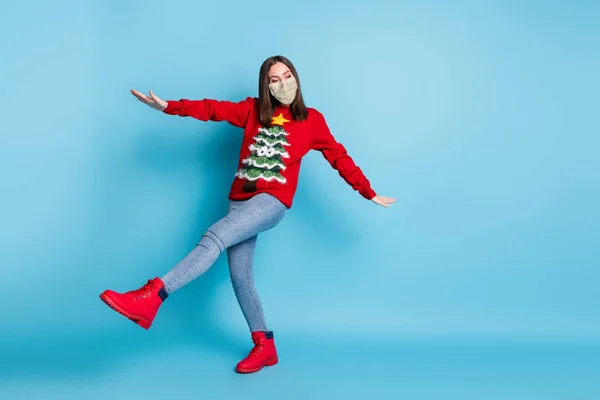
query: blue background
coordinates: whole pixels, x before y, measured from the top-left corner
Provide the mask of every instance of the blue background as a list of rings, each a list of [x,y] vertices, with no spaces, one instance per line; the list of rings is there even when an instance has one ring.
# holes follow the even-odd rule
[[[150,388],[145,399],[191,398],[322,399],[326,398],[495,399],[599,398],[600,385],[592,379],[600,373],[599,225],[600,182],[598,96],[600,89],[600,3],[596,1],[447,2],[339,1],[268,2],[132,1],[13,1],[3,5],[0,17],[0,147],[2,288],[0,296],[0,398],[124,399]],[[255,279],[280,351],[280,365],[250,376],[234,375],[233,366],[250,349],[249,335],[230,284],[224,255],[209,272],[170,298],[148,333],[115,313],[97,299],[103,289],[129,290],[165,273],[191,250],[206,228],[226,212],[228,192],[237,164],[242,132],[228,125],[167,116],[142,105],[129,92],[130,88],[158,93],[163,99],[204,98],[239,100],[257,93],[258,70],[264,58],[278,53],[288,56],[298,68],[307,104],[323,112],[333,132],[381,194],[399,199],[389,210],[364,200],[314,151],[305,158],[294,206],[278,227],[259,236]]]

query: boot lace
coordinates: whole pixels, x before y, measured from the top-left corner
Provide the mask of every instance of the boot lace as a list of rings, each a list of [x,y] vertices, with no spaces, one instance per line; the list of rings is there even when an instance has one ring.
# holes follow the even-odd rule
[[[154,284],[153,280],[148,280],[148,282],[138,289],[128,291],[127,294],[131,294],[134,298],[139,299],[145,298],[151,294],[151,292],[154,288]]]
[[[249,354],[249,356],[256,355],[258,355],[262,349],[263,345],[262,347],[263,343],[261,342],[255,342],[255,345],[251,350]]]

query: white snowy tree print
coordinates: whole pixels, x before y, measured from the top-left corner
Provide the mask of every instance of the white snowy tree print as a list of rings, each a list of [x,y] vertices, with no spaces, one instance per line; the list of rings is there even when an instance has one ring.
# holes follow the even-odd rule
[[[290,157],[286,148],[289,144],[287,138],[289,134],[283,127],[283,122],[290,122],[281,115],[272,119],[275,126],[267,128],[262,127],[258,129],[258,134],[254,137],[255,141],[249,147],[251,154],[242,161],[243,165],[236,174],[237,177],[251,181],[255,181],[261,179],[271,182],[276,181],[282,184],[286,183],[285,177],[280,173],[286,169],[285,159]]]

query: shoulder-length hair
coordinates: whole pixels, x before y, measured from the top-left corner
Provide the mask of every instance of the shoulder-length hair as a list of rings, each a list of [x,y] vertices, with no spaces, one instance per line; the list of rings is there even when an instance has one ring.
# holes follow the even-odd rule
[[[279,101],[272,96],[269,89],[269,78],[268,74],[270,67],[279,62],[287,66],[297,81],[297,92],[294,100],[290,105],[290,110],[295,121],[306,121],[308,114],[302,95],[299,76],[291,61],[285,57],[280,55],[276,55],[268,58],[264,61],[260,69],[259,78],[259,95],[258,99],[259,111],[259,119],[262,125],[270,128],[276,105],[279,105]]]

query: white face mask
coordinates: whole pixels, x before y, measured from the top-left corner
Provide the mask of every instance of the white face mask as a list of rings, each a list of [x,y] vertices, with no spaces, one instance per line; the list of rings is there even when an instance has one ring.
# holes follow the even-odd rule
[[[297,90],[297,82],[294,76],[292,76],[285,80],[269,84],[269,88],[271,93],[281,104],[288,105],[292,103],[295,98]]]

